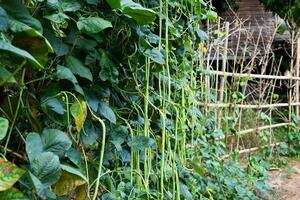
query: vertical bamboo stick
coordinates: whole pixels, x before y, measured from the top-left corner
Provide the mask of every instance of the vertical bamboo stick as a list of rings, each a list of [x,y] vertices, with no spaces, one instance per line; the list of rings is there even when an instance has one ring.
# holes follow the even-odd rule
[[[227,58],[228,44],[229,26],[229,22],[225,22],[225,37],[224,47],[224,51],[222,59],[222,72],[224,73],[222,78],[221,78],[220,95],[219,102],[222,103],[224,98],[224,92],[226,81],[226,76],[225,71],[226,73]],[[221,121],[222,113],[222,109],[220,109],[218,114],[217,121],[217,127],[220,128],[221,128]]]
[[[219,77],[217,74],[215,77],[215,91],[216,101],[218,101],[219,87]],[[216,68],[217,72],[219,69],[219,65],[220,55],[219,51],[220,53],[220,47],[219,42],[218,40],[217,42],[217,46],[216,53],[217,59],[216,64]],[[218,23],[217,28],[219,34],[220,31],[220,18],[218,19]],[[215,112],[215,119],[218,120],[218,112]],[[218,121],[216,124],[216,129],[218,126]],[[218,39],[219,40],[219,36]]]
[[[293,121],[292,120],[292,91],[293,80],[291,78],[289,81],[288,96],[289,100],[288,98],[289,108],[289,122]],[[294,55],[295,57],[294,48],[294,44],[295,32],[296,31],[292,30],[292,37],[291,35],[292,41],[291,40],[292,45],[291,50],[291,55],[290,72],[290,76],[292,77],[294,73],[293,71],[294,69]]]
[[[300,38],[298,38],[297,41],[297,54],[296,69],[296,77],[299,77],[300,73],[299,75],[300,68],[299,70],[300,66]],[[296,93],[295,91],[296,95],[296,103],[299,103],[300,98],[299,95],[300,95],[299,82],[300,81],[296,80],[296,89],[295,87]],[[298,117],[300,113],[299,113],[300,111],[299,106],[296,106],[296,113]]]

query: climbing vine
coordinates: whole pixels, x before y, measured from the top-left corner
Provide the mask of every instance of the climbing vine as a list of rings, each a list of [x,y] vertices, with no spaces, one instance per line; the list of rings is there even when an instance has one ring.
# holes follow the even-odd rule
[[[0,0],[0,86],[1,90],[0,119],[0,145],[2,156],[0,160],[0,196],[5,199],[112,199],[242,199],[258,199],[264,196],[267,189],[263,180],[265,173],[249,174],[234,161],[228,163],[219,160],[225,149],[223,142],[213,140],[223,132],[215,128],[214,116],[205,115],[199,107],[198,102],[204,95],[197,77],[203,69],[203,55],[207,38],[204,24],[206,20],[217,20],[217,15],[211,3],[201,0],[151,0],[143,1],[121,0]]]

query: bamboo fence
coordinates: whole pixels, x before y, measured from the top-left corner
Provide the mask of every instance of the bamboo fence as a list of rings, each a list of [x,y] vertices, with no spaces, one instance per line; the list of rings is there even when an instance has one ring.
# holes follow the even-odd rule
[[[287,127],[292,124],[292,114],[300,115],[300,87],[299,83],[300,79],[300,37],[295,41],[290,41],[292,45],[290,69],[283,73],[282,62],[282,57],[278,60],[272,48],[272,44],[276,35],[277,26],[269,36],[264,35],[264,27],[257,25],[259,29],[257,36],[253,36],[249,26],[245,26],[245,21],[237,18],[235,21],[222,23],[219,20],[216,24],[208,23],[208,34],[210,37],[215,33],[223,33],[224,37],[211,38],[207,44],[207,50],[205,64],[201,64],[206,67],[201,69],[200,81],[204,80],[203,85],[208,88],[201,90],[206,92],[205,99],[197,104],[204,109],[207,115],[212,112],[215,114],[216,129],[222,129],[222,126],[227,123],[225,119],[233,116],[238,119],[232,127],[237,131],[235,133],[227,132],[224,137],[214,139],[213,141],[224,140],[230,152],[249,153],[268,146],[273,149],[281,143],[275,140],[274,134],[274,130],[278,128]],[[271,135],[267,145],[263,143],[259,146],[254,147],[245,145],[244,136],[258,133],[267,130]],[[253,117],[254,127],[247,127],[247,122],[244,118],[248,109],[253,113],[264,113],[268,118],[267,123],[263,123],[259,118]],[[277,98],[273,95],[277,92],[281,93],[278,97],[282,97],[286,91],[286,98]],[[240,94],[240,99],[236,100],[233,96],[234,92]],[[238,42],[237,46],[228,44],[233,41]],[[229,56],[229,52],[233,53],[233,56]],[[230,156],[224,155],[222,159]],[[295,39],[296,33],[292,33]],[[229,49],[233,46],[237,49]],[[288,115],[284,112],[288,109]]]

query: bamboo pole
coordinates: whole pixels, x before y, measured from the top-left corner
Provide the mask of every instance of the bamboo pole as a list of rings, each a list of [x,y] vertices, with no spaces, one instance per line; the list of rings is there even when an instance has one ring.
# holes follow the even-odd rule
[[[240,131],[235,134],[233,134],[226,137],[229,137],[239,136],[251,133],[260,131],[264,130],[277,128],[287,126],[291,124],[292,123],[286,122],[288,123],[281,123],[269,125],[253,128]],[[219,141],[225,139],[225,137],[222,137],[215,139],[215,141]]]
[[[224,96],[224,92],[226,80],[226,73],[227,57],[228,45],[229,27],[229,22],[225,22],[225,37],[226,37],[224,45],[224,51],[222,61],[222,67],[223,77],[221,78],[220,95],[219,102],[223,102]],[[217,118],[217,127],[219,128],[221,127],[221,123],[222,109],[220,109]]]
[[[296,68],[296,77],[299,77],[300,73],[299,71],[300,71],[299,67],[300,69],[300,38],[298,38],[297,41],[297,53]],[[296,93],[296,102],[299,103],[300,98],[299,94],[300,95],[299,81],[297,79],[296,84],[296,89],[295,87]],[[300,112],[299,106],[297,106],[296,109],[296,115],[299,116]]]
[[[283,107],[287,107],[291,104],[287,103],[283,103],[265,104],[258,105],[250,104],[241,104],[223,103],[212,103],[205,105],[205,103],[201,102],[199,102],[198,105],[201,106],[206,106],[214,108],[224,108],[231,107],[240,108],[257,109],[272,108]],[[295,103],[291,103],[292,106],[300,106],[300,102],[296,103],[295,101]]]
[[[250,153],[261,149],[267,147],[271,147],[273,148],[282,144],[283,144],[283,142],[279,142],[277,143],[266,145],[259,147],[252,147],[254,148],[245,149],[238,151],[238,154]],[[230,154],[228,154],[223,156],[219,159],[222,160],[226,159],[230,157]]]
[[[250,78],[267,79],[284,80],[295,80],[300,81],[300,77],[294,76],[288,75],[290,76],[279,76],[273,75],[255,74],[249,74],[241,73],[225,72],[225,73],[221,71],[211,70],[210,70],[208,74],[205,75],[210,75],[210,74],[214,75],[223,76],[231,77],[244,78]]]
[[[292,79],[289,79],[288,97],[289,105],[289,120],[291,123],[292,117],[292,101],[293,103],[292,96],[292,88],[291,88],[293,84],[292,81]],[[295,57],[294,48],[294,44],[295,32],[296,31],[292,30],[292,40],[291,43],[292,41],[291,57],[290,70],[291,78],[294,73],[294,55]]]

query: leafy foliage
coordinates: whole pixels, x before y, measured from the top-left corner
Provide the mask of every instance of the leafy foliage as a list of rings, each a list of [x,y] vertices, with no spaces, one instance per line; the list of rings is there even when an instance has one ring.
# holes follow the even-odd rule
[[[25,171],[19,168],[14,164],[7,161],[2,158],[0,158],[0,191],[4,191],[12,187],[17,180],[23,175]]]
[[[225,153],[224,142],[214,140],[224,135],[223,131],[215,128],[214,113],[205,114],[196,104],[205,95],[198,87],[198,75],[203,70],[200,59],[208,36],[202,25],[204,21],[217,19],[217,15],[208,2],[200,0],[175,1],[89,0],[33,0],[24,2],[17,0],[0,0],[0,94],[6,94],[0,102],[0,140],[5,144],[1,149],[5,158],[14,159],[15,164],[22,164],[24,171],[12,166],[20,172],[8,182],[4,181],[5,189],[3,195],[13,199],[65,199],[69,197],[79,199],[147,199],[259,199],[259,189],[264,185],[262,172],[251,174],[237,166],[236,162],[222,163],[219,158]],[[244,97],[234,94],[237,101]],[[23,175],[13,189],[12,186]]]
[[[267,9],[277,14],[282,18],[287,20],[290,24],[290,25],[294,27],[297,26],[299,27],[300,25],[300,1],[298,0],[288,0],[290,1],[281,0],[277,1],[273,0],[260,0],[265,6]]]

